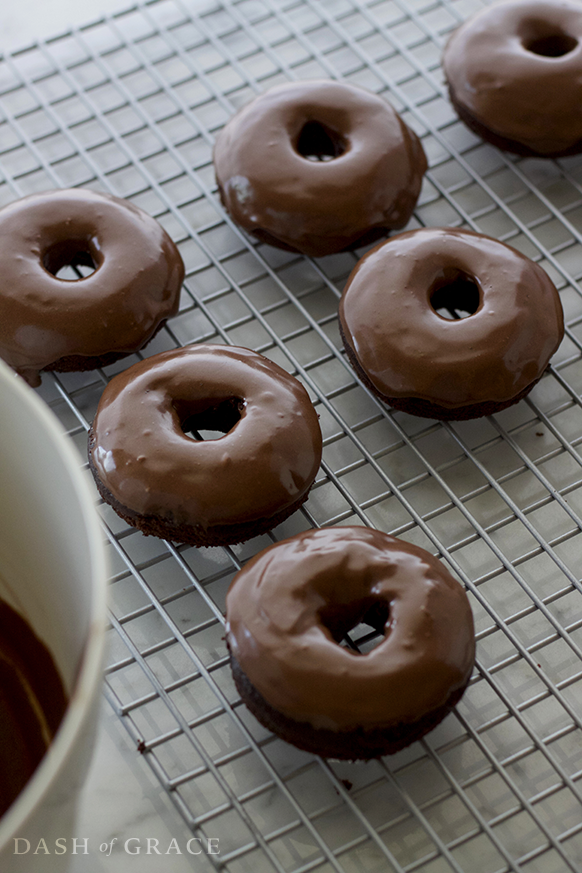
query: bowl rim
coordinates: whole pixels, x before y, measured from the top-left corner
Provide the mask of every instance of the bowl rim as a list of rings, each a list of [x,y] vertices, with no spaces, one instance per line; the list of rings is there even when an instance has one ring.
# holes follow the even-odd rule
[[[96,509],[96,499],[83,472],[81,455],[48,405],[13,371],[0,360],[0,392],[13,394],[15,404],[23,405],[37,419],[45,440],[51,443],[59,460],[70,476],[73,490],[87,535],[90,576],[90,607],[89,630],[76,678],[65,714],[53,741],[28,783],[0,820],[0,856],[12,838],[23,833],[23,828],[42,802],[66,764],[70,749],[75,746],[84,729],[86,719],[94,701],[97,687],[100,693],[103,671],[107,614],[107,585],[108,573],[103,534]]]

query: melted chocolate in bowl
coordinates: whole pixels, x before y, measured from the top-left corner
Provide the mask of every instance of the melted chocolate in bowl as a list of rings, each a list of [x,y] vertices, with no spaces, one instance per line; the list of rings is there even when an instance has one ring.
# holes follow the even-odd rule
[[[50,653],[23,618],[5,602],[0,601],[0,815],[3,815],[27,783],[49,746],[64,715],[67,702],[61,679]]]

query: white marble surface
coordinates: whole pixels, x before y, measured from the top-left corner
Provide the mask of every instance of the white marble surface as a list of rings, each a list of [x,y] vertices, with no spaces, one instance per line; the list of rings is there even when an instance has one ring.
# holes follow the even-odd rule
[[[22,873],[42,873],[47,869],[48,853],[54,863],[57,853],[64,873],[185,873],[194,869],[198,873],[210,873],[215,869],[202,850],[199,854],[189,854],[188,843],[192,835],[147,765],[130,744],[124,727],[108,705],[104,703],[93,760],[80,802],[77,823],[73,833],[63,834],[57,845],[48,841],[43,845],[29,845],[28,852],[23,841],[18,843]],[[196,842],[190,844],[192,851],[197,853],[201,848]],[[220,841],[213,848],[221,848]]]
[[[187,844],[192,835],[153,774],[131,745],[125,729],[106,702],[103,709],[95,754],[87,782],[82,796],[76,832],[70,836],[77,838],[77,855],[69,854],[70,865],[68,873],[126,873],[133,870],[143,873],[184,873],[193,869],[198,873],[209,873],[213,867],[203,853],[196,855],[188,855]],[[36,865],[30,867],[30,873],[42,873],[42,855]],[[71,837],[66,845],[72,850],[73,844]],[[199,844],[192,844],[191,849],[196,852]]]
[[[62,857],[64,867],[70,873],[126,873],[133,870],[143,873],[183,873],[194,870],[198,873],[206,873],[214,869],[204,854],[188,855],[187,844],[192,835],[145,762],[130,744],[128,736],[120,721],[104,700],[93,763],[82,795],[76,832],[65,836],[67,851]],[[22,0],[11,4],[4,3],[0,12],[0,52],[29,46],[34,40],[61,34],[69,26],[92,22],[102,14],[123,10],[131,5],[130,0],[93,0],[89,3],[82,0]],[[41,873],[46,867],[46,855],[41,851],[35,855],[32,848],[23,858],[23,873]],[[46,847],[55,855],[55,845]],[[195,852],[197,843],[190,846]]]

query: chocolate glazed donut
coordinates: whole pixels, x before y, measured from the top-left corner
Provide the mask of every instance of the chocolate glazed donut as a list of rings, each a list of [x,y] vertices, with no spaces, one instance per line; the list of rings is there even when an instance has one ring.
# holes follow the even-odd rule
[[[111,195],[80,189],[63,189],[33,195],[14,202],[0,210],[0,356],[33,386],[40,384],[40,370],[87,370],[103,366],[143,347],[166,320],[177,312],[184,273],[184,265],[175,244],[155,219],[131,203]],[[95,268],[90,275],[72,281],[59,278],[57,274],[66,265]]]
[[[453,105],[463,121],[479,135],[501,148],[520,154],[554,157],[577,153],[582,150],[582,5],[576,0],[504,0],[481,10],[453,33],[443,53],[443,67]]]
[[[260,722],[297,747],[322,755],[348,759],[371,758],[397,751],[419,738],[441,721],[462,695],[472,672],[475,649],[473,618],[467,595],[441,562],[422,549],[378,531],[362,527],[339,527],[308,531],[271,546],[250,560],[233,580],[226,600],[227,638],[235,682],[243,700]],[[384,639],[364,655],[339,644],[346,633],[360,623],[371,625]]]
[[[441,228],[429,228],[404,233],[378,245],[359,261],[348,280],[340,302],[340,328],[348,358],[366,385],[385,402],[408,413],[439,419],[466,419],[491,414],[521,400],[541,377],[564,334],[563,314],[558,292],[543,269],[516,250],[496,240],[470,231]]]
[[[276,246],[314,256],[322,256],[377,239],[389,230],[405,227],[417,200],[427,162],[418,136],[407,127],[390,104],[373,93],[342,82],[313,80],[277,86],[254,99],[229,121],[218,136],[214,150],[214,164],[222,203],[235,221],[255,237]]]
[[[116,376],[103,392],[89,436],[89,462],[100,493],[122,518],[145,533],[199,546],[222,545],[244,541],[279,524],[305,501],[321,461],[322,440],[317,414],[302,384],[273,362],[248,349],[216,345],[197,345],[155,355]],[[202,439],[201,430],[219,432],[219,438]]]

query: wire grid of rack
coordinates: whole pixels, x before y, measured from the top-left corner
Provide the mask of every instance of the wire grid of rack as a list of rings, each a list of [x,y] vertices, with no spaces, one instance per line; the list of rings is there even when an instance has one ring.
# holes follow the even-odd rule
[[[0,203],[50,187],[87,186],[127,197],[158,218],[178,244],[188,269],[179,313],[146,349],[145,355],[186,343],[213,341],[253,347],[300,377],[317,405],[325,441],[323,465],[306,506],[270,535],[227,550],[179,547],[129,530],[106,505],[101,508],[112,565],[110,642],[105,691],[137,746],[195,835],[220,838],[220,855],[208,856],[217,868],[234,873],[421,871],[558,873],[582,868],[582,603],[580,577],[582,494],[582,302],[577,280],[582,274],[582,158],[548,161],[516,159],[484,144],[458,122],[447,100],[439,62],[446,35],[479,4],[462,0],[228,0],[185,5],[177,0],[155,0],[0,59]],[[421,137],[431,164],[411,226],[446,225],[473,228],[509,242],[542,264],[559,287],[567,319],[566,336],[547,373],[526,401],[492,418],[457,424],[437,423],[384,409],[358,382],[341,352],[337,326],[337,300],[358,253],[311,260],[250,241],[227,219],[217,197],[211,157],[213,137],[231,113],[262,89],[288,78],[339,77],[386,95]],[[314,525],[370,524],[438,553],[467,588],[476,620],[479,659],[471,685],[455,712],[423,741],[392,757],[360,765],[320,760],[286,745],[260,727],[242,705],[232,683],[224,641],[224,597],[232,576],[246,559],[274,540]],[[102,372],[45,377],[40,392],[84,453],[87,428],[107,378],[136,360],[132,357]]]

